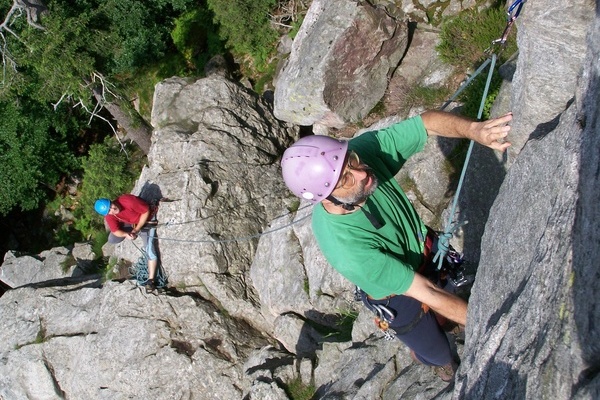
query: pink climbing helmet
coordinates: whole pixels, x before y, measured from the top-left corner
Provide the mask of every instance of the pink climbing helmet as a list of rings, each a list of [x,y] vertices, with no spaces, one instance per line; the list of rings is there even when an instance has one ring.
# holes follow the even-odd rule
[[[284,152],[281,163],[283,179],[288,187],[297,197],[317,203],[329,196],[333,191],[342,171],[348,146],[348,142],[320,135],[311,135],[300,139]]]

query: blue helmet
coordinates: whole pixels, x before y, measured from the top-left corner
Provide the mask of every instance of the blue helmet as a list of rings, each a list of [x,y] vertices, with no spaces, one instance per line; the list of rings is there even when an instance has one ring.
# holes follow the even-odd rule
[[[103,198],[99,198],[101,199],[96,200],[94,207],[95,211],[101,215],[104,216],[108,215],[110,208],[111,202],[109,199]]]

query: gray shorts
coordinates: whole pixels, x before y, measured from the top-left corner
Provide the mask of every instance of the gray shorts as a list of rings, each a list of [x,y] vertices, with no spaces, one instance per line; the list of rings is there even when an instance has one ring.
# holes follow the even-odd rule
[[[143,246],[148,260],[157,260],[156,247],[156,227],[145,227],[139,232],[138,236],[143,239]],[[108,243],[117,244],[123,241],[126,237],[119,237],[115,235],[111,232],[108,238]],[[133,228],[131,225],[126,225],[120,228],[127,233],[131,232]]]

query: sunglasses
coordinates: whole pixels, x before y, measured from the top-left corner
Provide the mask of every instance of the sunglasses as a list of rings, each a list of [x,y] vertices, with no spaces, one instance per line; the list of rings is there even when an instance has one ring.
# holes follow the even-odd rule
[[[346,165],[338,182],[335,189],[340,188],[348,189],[354,186],[356,182],[354,175],[350,170],[358,170],[361,166],[359,157],[354,151],[350,151],[347,156]]]

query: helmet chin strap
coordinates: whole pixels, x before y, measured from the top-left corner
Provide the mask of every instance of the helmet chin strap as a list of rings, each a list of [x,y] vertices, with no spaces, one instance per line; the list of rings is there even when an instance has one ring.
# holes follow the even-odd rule
[[[329,195],[326,199],[332,202],[336,206],[342,207],[345,210],[350,211],[354,211],[358,206],[361,210],[375,229],[379,229],[383,226],[371,213],[366,210],[361,206],[357,204],[349,203],[345,203],[336,198],[331,195]]]
[[[336,206],[342,207],[344,210],[351,211],[355,210],[355,209],[358,205],[350,203],[346,203],[342,202],[338,199],[331,195],[329,195],[326,199],[330,201]]]

